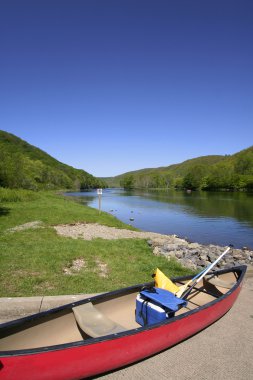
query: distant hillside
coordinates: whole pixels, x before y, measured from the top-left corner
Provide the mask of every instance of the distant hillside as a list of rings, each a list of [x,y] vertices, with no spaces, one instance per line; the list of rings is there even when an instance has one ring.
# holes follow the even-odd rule
[[[253,187],[253,145],[251,147],[230,156],[223,156],[215,155],[199,157],[185,161],[183,163],[171,165],[167,167],[151,168],[128,172],[118,176],[104,178],[110,187],[139,188],[176,188],[213,190],[217,189],[236,190],[251,190]]]
[[[4,187],[15,188],[38,189],[68,188],[69,189],[74,188],[79,189],[99,187],[105,187],[105,182],[95,177],[83,170],[73,168],[58,161],[46,153],[14,135],[0,130],[0,186]]]

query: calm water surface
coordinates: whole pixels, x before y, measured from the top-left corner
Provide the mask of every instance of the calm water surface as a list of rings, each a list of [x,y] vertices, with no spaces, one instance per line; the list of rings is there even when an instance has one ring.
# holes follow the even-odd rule
[[[146,231],[151,231],[166,234],[175,234],[181,237],[185,237],[192,241],[203,243],[209,243],[223,245],[232,244],[236,247],[240,247],[247,246],[253,248],[253,194],[216,192],[193,192],[189,194],[185,192],[177,191],[127,191],[120,189],[107,189],[103,190],[102,201],[102,210],[112,214],[119,219],[124,222]],[[69,193],[67,195],[78,196],[84,204],[94,208],[98,208],[98,197],[96,191],[79,192]],[[135,220],[130,222],[130,218]]]

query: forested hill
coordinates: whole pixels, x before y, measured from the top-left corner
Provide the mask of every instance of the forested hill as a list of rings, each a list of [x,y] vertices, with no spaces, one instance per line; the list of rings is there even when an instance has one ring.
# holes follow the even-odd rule
[[[0,186],[12,188],[41,189],[65,188],[72,189],[72,188],[79,189],[101,187],[105,187],[105,182],[95,177],[83,170],[77,169],[60,162],[38,148],[31,145],[25,141],[12,134],[8,133],[4,131],[0,131]]]
[[[199,157],[185,161],[182,163],[159,168],[145,169],[129,172],[115,177],[103,178],[108,184],[108,186],[120,186],[128,189],[135,188],[181,188],[195,190],[195,189],[212,190],[218,190],[222,189],[231,190],[253,190],[253,145],[249,148],[241,151],[233,155],[220,156],[216,155]]]

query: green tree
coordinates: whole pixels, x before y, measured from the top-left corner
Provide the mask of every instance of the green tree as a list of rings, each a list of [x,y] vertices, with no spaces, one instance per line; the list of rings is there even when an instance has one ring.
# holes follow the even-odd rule
[[[190,170],[185,176],[183,179],[183,183],[182,184],[183,188],[188,189],[194,190],[202,188],[202,186],[204,186],[206,182],[207,181],[204,181],[206,174],[206,168],[202,165],[197,165],[190,169]]]
[[[234,189],[235,186],[234,181],[234,174],[233,167],[230,165],[224,163],[215,166],[211,168],[211,171],[207,178],[206,183],[206,188],[209,189]]]
[[[129,190],[134,188],[135,183],[134,176],[132,175],[128,175],[124,177],[120,182],[120,186],[124,188],[124,189],[128,189]]]
[[[248,152],[247,154],[243,156],[241,155],[238,157],[235,163],[234,170],[235,168],[235,173],[240,174],[246,175],[250,175],[253,174],[253,152]]]
[[[152,188],[164,188],[166,187],[166,183],[165,179],[162,175],[158,174],[154,174],[151,178],[151,180],[149,184],[149,187]]]

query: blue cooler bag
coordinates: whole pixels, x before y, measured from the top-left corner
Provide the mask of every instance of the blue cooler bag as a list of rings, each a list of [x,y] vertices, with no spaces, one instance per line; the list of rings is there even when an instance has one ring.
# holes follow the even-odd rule
[[[175,312],[181,307],[187,305],[187,301],[176,297],[174,294],[166,290],[159,288],[152,288],[145,290],[141,291],[137,296],[136,303],[136,322],[142,326],[144,326],[162,322],[167,318],[174,316],[174,312]]]

